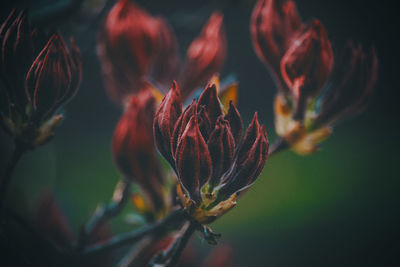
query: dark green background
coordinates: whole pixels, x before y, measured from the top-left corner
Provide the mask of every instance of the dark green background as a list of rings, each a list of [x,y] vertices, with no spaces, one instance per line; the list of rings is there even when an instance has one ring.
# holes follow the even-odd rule
[[[223,242],[233,245],[237,266],[397,266],[400,245],[399,222],[399,183],[398,84],[398,33],[393,26],[398,16],[389,1],[314,1],[296,1],[303,19],[319,18],[325,25],[335,48],[342,46],[349,39],[376,46],[380,64],[378,83],[369,109],[360,116],[338,125],[333,134],[323,145],[321,151],[311,156],[302,157],[286,151],[268,160],[262,175],[232,211],[212,225],[215,231],[223,234]],[[110,155],[110,142],[115,125],[120,115],[120,110],[110,102],[103,87],[94,44],[96,27],[87,29],[90,16],[63,14],[56,20],[37,15],[55,1],[21,1],[20,6],[30,6],[35,21],[48,28],[59,27],[66,36],[74,34],[84,56],[84,77],[79,93],[65,110],[65,120],[51,143],[24,156],[14,176],[7,203],[27,215],[33,210],[39,193],[44,189],[55,191],[75,231],[83,224],[97,204],[108,200],[119,177]],[[254,1],[154,1],[137,1],[153,14],[161,14],[168,17],[179,38],[182,55],[190,42],[198,33],[202,25],[214,8],[220,8],[224,13],[228,39],[228,58],[221,76],[235,72],[240,82],[240,99],[239,108],[246,124],[254,111],[258,111],[262,122],[266,124],[270,139],[274,140],[272,105],[275,88],[269,75],[252,50],[249,32],[249,20]],[[12,149],[10,139],[2,131],[1,170]],[[123,225],[120,217],[113,222],[115,233],[128,230],[132,227]],[[198,247],[208,251],[209,245],[200,241]],[[6,12],[2,7],[2,18]]]

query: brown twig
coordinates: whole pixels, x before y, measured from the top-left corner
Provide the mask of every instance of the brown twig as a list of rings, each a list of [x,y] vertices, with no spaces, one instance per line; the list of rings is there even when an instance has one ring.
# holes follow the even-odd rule
[[[84,227],[79,237],[77,244],[77,249],[82,250],[86,247],[89,238],[94,231],[100,227],[109,220],[118,215],[122,211],[129,199],[130,195],[130,189],[131,185],[130,182],[123,180],[118,183],[113,195],[113,201],[106,205],[102,205],[98,206],[94,213]]]
[[[157,266],[158,267],[164,266],[167,267],[171,267],[175,266],[178,262],[183,251],[186,246],[192,235],[199,226],[194,222],[190,221],[182,233],[168,249],[160,253],[154,257],[152,264],[153,267]]]
[[[159,235],[163,233],[168,231],[170,227],[175,228],[181,225],[181,223],[185,218],[184,210],[180,209],[172,212],[162,220],[153,224],[147,225],[135,231],[115,236],[110,240],[103,244],[97,245],[90,247],[83,251],[83,255],[90,255],[104,252],[122,247],[126,245],[131,245],[136,242],[140,240],[144,237],[150,235]]]

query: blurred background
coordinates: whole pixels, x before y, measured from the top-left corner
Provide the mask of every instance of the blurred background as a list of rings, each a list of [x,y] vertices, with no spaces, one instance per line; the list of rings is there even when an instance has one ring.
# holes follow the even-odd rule
[[[377,85],[369,109],[356,118],[343,122],[334,129],[334,134],[322,145],[321,152],[303,158],[287,150],[268,160],[263,172],[256,183],[238,203],[235,208],[212,225],[214,231],[222,234],[222,243],[233,246],[235,266],[399,266],[400,233],[399,229],[400,217],[399,145],[398,78],[398,31],[393,28],[398,15],[393,1],[331,0],[295,1],[303,20],[320,19],[325,26],[335,49],[341,48],[350,38],[367,46],[376,46],[380,66]],[[73,34],[83,55],[84,75],[80,91],[66,107],[64,123],[56,130],[56,136],[49,144],[25,155],[17,166],[9,192],[7,205],[28,217],[32,214],[42,190],[50,190],[56,193],[72,227],[77,233],[99,202],[108,202],[120,176],[111,159],[111,138],[122,111],[110,101],[104,88],[95,46],[97,31],[101,24],[97,14],[104,4],[103,0],[78,1],[70,0],[2,1],[0,21],[4,20],[11,6],[28,7],[34,23],[50,29],[58,28],[66,38]],[[239,109],[247,125],[254,111],[258,111],[262,122],[266,124],[271,144],[274,138],[272,103],[276,89],[271,77],[253,51],[249,30],[249,20],[255,1],[246,0],[168,1],[145,0],[137,2],[151,14],[165,16],[173,27],[178,37],[182,59],[189,44],[198,34],[203,24],[216,8],[223,12],[228,41],[228,55],[221,77],[234,73],[239,81]],[[0,167],[2,171],[12,150],[12,140],[1,131]],[[113,231],[117,233],[127,231],[135,226],[124,224],[125,215],[133,211],[128,206],[123,215],[112,221]],[[210,249],[210,245],[195,236],[197,248],[203,256]]]

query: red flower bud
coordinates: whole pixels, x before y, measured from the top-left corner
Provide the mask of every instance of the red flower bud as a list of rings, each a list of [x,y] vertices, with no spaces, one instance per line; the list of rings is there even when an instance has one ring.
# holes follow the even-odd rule
[[[239,113],[231,100],[230,102],[228,111],[224,118],[229,121],[230,129],[235,141],[235,144],[238,145],[241,138],[242,130],[242,121]]]
[[[178,88],[178,85],[174,82],[169,92],[165,96],[158,108],[155,114],[154,123],[154,129],[155,143],[157,147],[160,152],[175,169],[174,156],[173,158],[174,152],[172,148],[172,139],[175,125],[178,119],[182,112],[182,104],[180,92]]]
[[[129,93],[136,92],[145,85],[145,76],[149,74],[152,62],[160,49],[159,20],[152,17],[144,10],[129,0],[119,0],[109,13],[106,19],[103,30],[100,34],[98,40],[98,51],[100,59],[102,62],[102,69],[105,79],[106,86],[111,97],[117,103],[121,103]]]
[[[31,29],[26,10],[18,13],[14,9],[0,28],[0,79],[3,86],[0,87],[0,123],[9,134],[32,146],[36,146],[44,144],[52,137],[54,128],[61,122],[62,115],[55,115],[58,109],[74,96],[80,84],[82,68],[79,48],[71,38],[69,51],[59,33],[55,33],[49,39],[49,35],[37,29]]]
[[[240,141],[242,128],[240,115],[231,101],[227,114],[223,115],[215,87],[212,83],[203,92],[198,101],[194,100],[179,117],[175,124],[173,135],[161,134],[155,134],[156,143],[163,144],[159,150],[168,160],[173,160],[172,166],[174,166],[180,183],[187,197],[198,206],[204,201],[209,204],[216,192],[223,189],[216,201],[220,201],[230,197],[235,193],[251,185],[261,172],[267,158],[268,144],[265,127],[260,127],[256,114],[247,130],[244,139]],[[158,131],[160,118],[169,118],[168,106],[163,102],[157,112],[154,130]],[[172,155],[162,151],[164,144],[172,149]],[[219,211],[225,211],[233,204],[232,200]],[[207,196],[201,189],[208,182]],[[176,88],[172,87],[165,99],[172,95]],[[206,219],[217,216],[213,212],[209,215],[205,215]],[[200,212],[197,218],[203,220],[203,216]],[[214,189],[218,191],[212,193]]]
[[[198,123],[198,116],[192,116],[183,133],[179,138],[176,153],[176,166],[180,182],[189,195],[195,202],[200,203],[201,199],[200,191],[203,185],[209,180],[211,173],[211,157],[204,139],[201,134]]]
[[[185,100],[194,90],[194,89],[207,83],[212,76],[216,73],[219,72],[225,60],[226,54],[226,37],[225,30],[223,26],[223,14],[217,12],[212,15],[207,23],[203,28],[200,36],[196,38],[188,48],[181,80],[182,95]]]
[[[81,66],[79,50],[72,40],[70,52],[67,49],[65,43],[59,34],[54,34],[33,63],[27,74],[26,81],[26,93],[34,111],[33,116],[34,120],[40,122],[47,119],[63,104],[76,94],[81,78]]]
[[[222,111],[221,104],[218,98],[218,95],[217,90],[215,84],[209,84],[203,92],[199,98],[197,106],[198,108],[202,106],[204,106],[208,116],[211,122],[211,125],[214,126],[216,122],[218,117],[222,115]]]
[[[287,91],[287,88],[280,75],[280,62],[283,56],[292,43],[293,40],[303,28],[303,24],[298,14],[295,3],[290,0],[259,0],[255,6],[251,18],[250,27],[254,49],[257,55],[267,66],[272,73],[278,86],[281,90]]]
[[[320,21],[314,20],[302,34],[297,37],[282,59],[281,64],[281,70],[282,76],[292,93],[297,99],[302,98],[314,97],[319,93],[328,80],[332,69],[334,60],[331,45],[326,30]]]
[[[152,133],[153,129],[152,124],[154,116],[154,107],[155,101],[150,90],[143,90],[137,95],[132,97],[128,107],[118,123],[114,133],[112,145],[114,158],[116,164],[121,172],[124,174],[125,178],[137,183],[143,189],[156,210],[163,208],[163,201],[162,192],[163,178],[161,169],[154,146]]]
[[[210,183],[212,187],[214,187],[219,184],[222,175],[228,171],[232,164],[235,146],[235,142],[229,126],[229,122],[222,117],[219,117],[215,127],[209,138],[208,142],[208,146],[212,162],[212,174],[210,179]]]
[[[234,164],[234,168],[224,180],[225,184],[221,189],[219,193],[225,199],[235,193],[238,193],[246,189],[253,184],[261,172],[267,159],[269,146],[268,143],[265,127],[260,127],[257,120],[256,115],[255,115],[252,122],[247,129],[242,146],[239,150],[238,155]]]
[[[350,43],[335,67],[331,79],[331,85],[327,94],[323,98],[321,111],[316,120],[319,125],[332,123],[344,117],[356,114],[363,110],[368,103],[377,79],[378,69],[378,61],[374,48],[373,48],[365,54],[360,44],[356,48],[353,43]]]
[[[238,162],[241,163],[246,159],[247,155],[251,149],[259,134],[260,128],[260,126],[258,120],[258,116],[257,112],[256,112],[253,117],[253,118],[246,131],[239,150],[238,151]]]

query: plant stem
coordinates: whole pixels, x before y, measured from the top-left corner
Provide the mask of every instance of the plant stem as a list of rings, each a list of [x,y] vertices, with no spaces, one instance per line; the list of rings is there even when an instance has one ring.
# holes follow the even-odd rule
[[[106,205],[102,205],[98,206],[94,213],[85,226],[79,237],[77,244],[78,250],[82,250],[87,244],[90,237],[94,231],[100,227],[106,222],[112,218],[118,215],[123,209],[128,201],[130,194],[130,189],[131,185],[130,182],[123,180],[118,183],[113,195],[113,201]]]
[[[185,231],[182,236],[179,240],[174,251],[171,258],[167,264],[164,266],[168,267],[172,267],[175,266],[178,262],[181,256],[181,255],[185,248],[192,235],[196,229],[196,227],[194,223],[190,222],[188,227]],[[173,246],[175,245],[174,243]]]
[[[151,234],[156,235],[161,234],[167,231],[170,226],[173,225],[175,229],[185,217],[184,211],[181,209],[172,212],[166,217],[162,220],[153,224],[148,225],[141,228],[132,232],[122,234],[114,237],[110,240],[108,242],[90,247],[88,249],[84,250],[83,254],[88,255],[97,253],[101,253],[121,247],[130,244],[132,244],[140,240],[144,237]]]
[[[277,137],[274,142],[270,147],[269,151],[268,156],[269,157],[273,156],[282,151],[290,147],[290,146],[285,139],[281,137]]]
[[[4,176],[1,181],[0,188],[0,211],[3,210],[3,205],[6,198],[7,190],[10,183],[11,182],[12,174],[17,164],[24,153],[28,150],[27,146],[20,142],[16,141],[15,142],[15,147],[12,155],[8,163]]]
[[[167,249],[157,254],[153,259],[151,263],[151,267],[160,267],[162,266],[167,267],[171,267],[175,266],[178,262],[183,251],[191,237],[194,232],[199,226],[196,222],[190,221],[182,227],[180,235]]]

